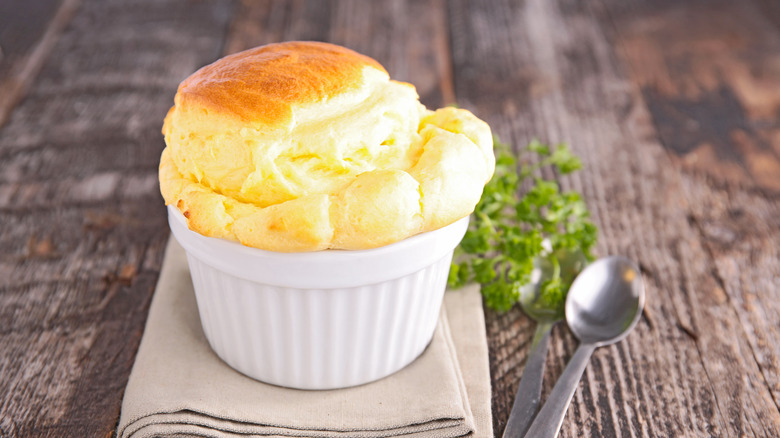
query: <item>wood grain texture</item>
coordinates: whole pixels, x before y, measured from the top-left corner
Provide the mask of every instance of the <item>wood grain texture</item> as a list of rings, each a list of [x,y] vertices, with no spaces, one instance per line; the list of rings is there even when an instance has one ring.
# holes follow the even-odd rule
[[[46,60],[64,28],[70,21],[81,0],[33,0],[25,3],[23,8],[11,2],[0,2],[0,128],[5,123],[16,104],[22,99]]]
[[[686,170],[704,171],[721,180],[725,179],[780,192],[780,36],[776,23],[764,15],[770,10],[753,1],[735,2],[721,0],[709,2],[606,2],[603,17],[615,26],[611,42],[628,67],[628,72],[641,91],[664,147],[678,157]]]
[[[42,36],[46,31],[51,20],[56,14],[61,4],[61,0],[33,0],[28,3],[26,8],[19,8],[17,4],[10,2],[0,2],[0,78],[4,78],[11,74],[14,66],[34,49]]]
[[[745,352],[758,366],[761,376],[753,376],[750,383],[769,390],[776,407],[780,408],[780,365],[776,348],[780,343],[780,306],[777,299],[780,288],[780,259],[778,253],[780,222],[780,88],[780,36],[778,3],[721,1],[704,4],[633,4],[629,2],[607,2],[600,14],[615,25],[611,39],[648,104],[650,115],[672,162],[679,169],[688,209],[688,220],[701,242],[708,263],[701,269],[709,270],[715,281],[712,294],[717,301],[727,300],[734,311],[720,316],[734,321],[739,336],[747,339],[749,346]],[[670,122],[671,113],[686,126]],[[640,50],[631,50],[642,40]],[[698,331],[708,323],[700,321]],[[774,413],[765,416],[777,420]]]
[[[750,215],[753,222],[770,221],[750,234],[759,236],[740,253],[717,254],[697,215],[714,213],[721,226],[736,226],[728,216],[719,215],[709,204],[723,205],[717,191],[711,189],[711,180],[693,174],[669,153],[668,139],[684,135],[679,118],[654,119],[653,106],[619,50],[613,27],[622,27],[609,8],[621,3],[590,7],[588,3],[569,1],[552,2],[529,0],[525,2],[491,2],[489,7],[471,2],[450,2],[456,97],[460,103],[486,118],[501,136],[520,146],[536,135],[550,142],[567,141],[584,160],[586,170],[560,181],[564,187],[582,191],[602,232],[598,250],[602,254],[624,254],[640,262],[648,288],[647,314],[627,341],[597,351],[573,400],[561,436],[777,436],[780,432],[780,416],[776,404],[776,366],[773,361],[777,343],[776,303],[766,303],[771,311],[740,304],[741,290],[754,290],[755,296],[776,297],[777,269],[777,201],[765,193],[759,193],[737,209]],[[503,430],[527,352],[532,325],[517,307],[505,315],[487,313],[494,391],[495,430]],[[562,326],[554,334],[544,392],[546,396],[577,342]],[[726,100],[706,102],[708,111],[720,111],[725,118],[739,116]],[[675,80],[697,84],[702,80],[691,72],[674,71]],[[689,15],[707,16],[709,6],[691,1]],[[631,10],[624,19],[645,19],[642,10]],[[654,12],[674,4],[642,3]],[[637,69],[643,74],[655,66],[653,58]],[[683,22],[671,25],[678,34],[689,31]],[[718,258],[732,270],[729,277],[718,266]],[[633,20],[624,27],[635,32],[642,28]],[[668,44],[659,44],[659,51],[668,52]],[[765,249],[755,253],[762,237]],[[751,255],[761,262],[753,269]],[[713,133],[714,138],[724,141],[722,133]],[[713,31],[712,36],[730,37]]]
[[[111,436],[117,422],[124,387],[137,349],[168,232],[155,174],[163,143],[159,128],[179,82],[200,65],[214,60],[220,54],[232,5],[226,2],[192,3],[141,0],[132,2],[84,1],[52,47],[45,64],[0,134],[0,279],[0,436]]]
[[[427,107],[456,102],[489,122],[498,136],[518,147],[535,137],[552,142],[567,141],[584,160],[585,170],[558,180],[564,188],[582,191],[601,230],[599,254],[623,254],[639,261],[648,288],[647,313],[627,341],[595,352],[561,430],[564,437],[780,436],[780,25],[780,3],[770,0],[601,0],[593,2],[570,0],[393,0],[373,3],[357,0],[165,1],[36,0],[28,10],[0,14],[0,102],[0,119],[7,116],[0,137],[0,436],[111,436],[118,417],[122,394],[140,338],[168,232],[155,172],[163,144],[159,127],[179,82],[197,68],[223,55],[270,42],[295,39],[327,41],[353,48],[382,62],[394,78],[413,83]],[[493,393],[494,431],[500,437],[512,404],[534,326],[517,307],[505,314],[486,311]],[[561,323],[553,331],[544,397],[576,347],[576,340]],[[21,16],[27,16],[25,32],[19,33]]]

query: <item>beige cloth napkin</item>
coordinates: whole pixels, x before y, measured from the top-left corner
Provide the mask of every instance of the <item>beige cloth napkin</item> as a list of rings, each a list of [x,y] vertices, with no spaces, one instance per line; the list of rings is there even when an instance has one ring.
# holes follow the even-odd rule
[[[184,251],[172,238],[168,246],[143,337],[125,393],[117,432],[119,437],[197,436],[202,437],[276,436],[291,437],[429,437],[492,436],[488,355],[480,296],[475,287],[447,293],[441,318],[432,342],[420,357],[401,371],[378,381],[352,388],[324,391],[302,391],[261,383],[234,371],[213,353],[202,331]]]

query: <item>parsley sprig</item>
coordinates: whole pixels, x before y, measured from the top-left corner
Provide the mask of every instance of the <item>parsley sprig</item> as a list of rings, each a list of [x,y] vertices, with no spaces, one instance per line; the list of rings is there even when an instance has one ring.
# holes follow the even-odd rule
[[[472,281],[479,283],[487,306],[501,312],[509,310],[519,299],[522,286],[529,282],[535,257],[545,257],[554,268],[551,276],[540,285],[540,294],[533,306],[553,312],[561,311],[570,283],[561,276],[558,254],[580,250],[588,260],[592,260],[591,250],[597,239],[597,227],[590,221],[587,206],[578,193],[572,191],[562,192],[555,180],[546,180],[536,175],[541,168],[552,166],[561,175],[570,173],[582,168],[582,163],[564,143],[553,147],[534,140],[526,148],[524,153],[538,156],[536,162],[522,162],[518,169],[518,160],[509,146],[494,138],[494,150],[496,154],[496,171],[491,181],[485,186],[482,197],[476,207],[469,227],[455,254],[448,280],[449,286],[456,288]],[[520,188],[530,181],[530,186],[521,197]],[[543,242],[546,238],[550,243],[546,250]]]

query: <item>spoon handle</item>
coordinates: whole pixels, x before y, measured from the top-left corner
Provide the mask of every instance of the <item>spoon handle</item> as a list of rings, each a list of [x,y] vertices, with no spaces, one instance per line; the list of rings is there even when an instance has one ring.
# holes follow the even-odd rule
[[[531,423],[539,409],[545,363],[551,330],[554,322],[539,322],[536,327],[531,347],[531,351],[527,359],[507,424],[503,434],[503,438],[523,438]]]
[[[592,344],[580,344],[574,355],[567,365],[542,408],[527,433],[527,437],[540,438],[556,438],[573,395],[592,354],[596,347]]]

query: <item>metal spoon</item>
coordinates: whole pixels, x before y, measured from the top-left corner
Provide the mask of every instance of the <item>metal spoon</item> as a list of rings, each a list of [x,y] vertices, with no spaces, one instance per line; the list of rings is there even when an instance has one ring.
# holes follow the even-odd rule
[[[553,438],[557,436],[572,397],[591,356],[595,348],[617,342],[625,338],[637,323],[641,315],[645,296],[643,283],[638,269],[634,263],[623,257],[613,256],[596,261],[588,267],[576,278],[569,291],[565,306],[566,320],[570,329],[581,342],[578,348],[527,433],[527,437],[540,438]]]
[[[529,283],[520,290],[520,301],[524,312],[537,323],[530,350],[507,424],[502,438],[522,438],[530,426],[539,409],[545,364],[551,328],[565,316],[565,302],[561,302],[560,308],[552,309],[540,305],[539,298],[543,281],[557,274],[561,277],[564,282],[569,283],[588,264],[584,254],[579,251],[559,251],[555,253],[556,258],[553,262],[548,256],[537,257],[534,261],[534,266]],[[546,250],[550,252],[550,242],[545,240]]]

